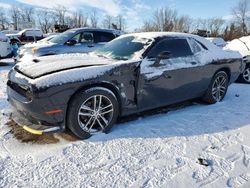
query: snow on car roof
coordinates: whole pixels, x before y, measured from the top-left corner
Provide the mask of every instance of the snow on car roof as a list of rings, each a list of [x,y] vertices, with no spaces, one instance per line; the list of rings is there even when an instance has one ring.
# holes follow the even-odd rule
[[[204,38],[197,35],[185,33],[173,32],[143,32],[141,33],[135,33],[122,35],[121,37],[131,36],[135,36],[143,38],[155,39],[159,37],[174,37],[193,38],[198,41],[202,43],[204,45],[209,49],[212,50],[217,50],[220,48],[218,47]]]

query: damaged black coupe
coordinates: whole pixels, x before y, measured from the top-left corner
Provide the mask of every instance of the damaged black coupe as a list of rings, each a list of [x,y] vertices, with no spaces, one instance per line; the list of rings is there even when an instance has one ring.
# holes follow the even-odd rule
[[[108,132],[119,117],[128,115],[195,98],[201,98],[206,102],[211,104],[221,101],[224,97],[230,84],[236,80],[244,68],[241,56],[235,52],[224,51],[203,38],[193,35],[178,33],[139,33],[124,35],[108,43],[102,48],[90,54],[69,54],[43,57],[27,60],[18,64],[10,71],[7,85],[8,99],[12,105],[28,119],[35,123],[29,126],[23,125],[24,129],[35,134],[41,134],[51,132],[62,131],[67,127],[77,136],[84,139],[99,131]]]

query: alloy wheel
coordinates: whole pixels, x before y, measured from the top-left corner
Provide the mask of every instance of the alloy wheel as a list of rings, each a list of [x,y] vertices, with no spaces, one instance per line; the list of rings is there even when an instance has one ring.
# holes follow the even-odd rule
[[[243,73],[243,77],[246,82],[250,83],[250,68],[246,68],[244,72]]]
[[[212,89],[212,95],[214,99],[218,102],[222,100],[226,92],[227,88],[227,78],[224,76],[219,76],[215,79]]]
[[[91,134],[101,131],[104,131],[105,129],[110,123],[112,119],[113,115],[114,108],[112,103],[110,99],[103,95],[95,95],[88,98],[88,99],[83,102],[78,112],[78,122],[81,128],[85,131]]]

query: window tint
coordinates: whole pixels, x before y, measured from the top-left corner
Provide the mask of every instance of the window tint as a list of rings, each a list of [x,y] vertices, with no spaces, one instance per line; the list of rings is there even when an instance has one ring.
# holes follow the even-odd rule
[[[83,32],[81,36],[81,38],[80,42],[83,43],[93,43],[94,41],[93,33],[89,32]]]
[[[114,39],[115,38],[114,34],[106,32],[95,32],[95,43],[102,42],[108,42]]]
[[[92,43],[93,41],[93,33],[87,32],[82,32],[84,33],[79,33],[75,35],[75,36],[70,39],[73,40],[74,40],[78,43]]]
[[[194,54],[198,53],[198,52],[202,51],[202,48],[199,43],[198,43],[193,39],[191,38],[189,39],[190,45]]]
[[[164,51],[167,51],[171,53],[173,58],[178,57],[182,57],[192,55],[192,52],[188,43],[186,39],[166,39],[156,44],[156,45],[151,51],[148,56],[150,58],[156,58],[158,54]]]

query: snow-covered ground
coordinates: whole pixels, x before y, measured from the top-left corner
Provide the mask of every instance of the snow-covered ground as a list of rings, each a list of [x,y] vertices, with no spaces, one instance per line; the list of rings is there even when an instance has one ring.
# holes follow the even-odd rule
[[[13,64],[9,63],[0,66],[0,187],[106,187],[135,187],[201,187],[250,187],[250,85],[234,84],[230,87],[227,95],[224,101],[214,105],[194,104],[165,113],[152,115],[116,125],[110,134],[100,134],[84,141],[67,141],[59,136],[55,135],[59,142],[52,144],[22,143],[14,137],[10,127],[6,125],[9,120],[10,107],[6,100],[6,83],[7,73]]]

